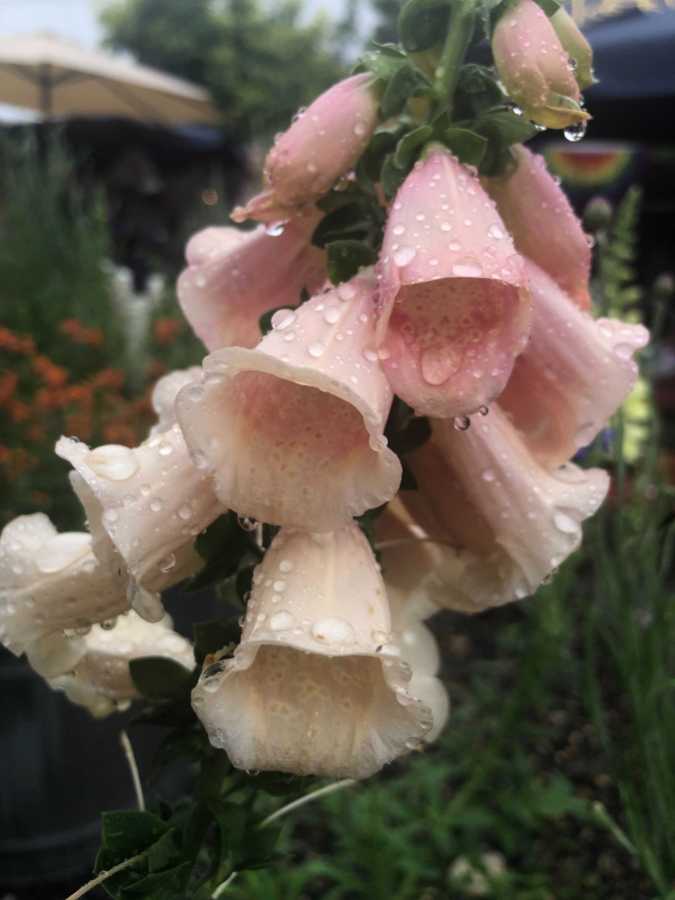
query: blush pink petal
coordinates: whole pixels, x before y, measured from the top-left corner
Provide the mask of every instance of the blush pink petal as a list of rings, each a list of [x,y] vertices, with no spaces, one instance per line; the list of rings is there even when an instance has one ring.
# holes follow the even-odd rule
[[[276,236],[261,225],[253,231],[244,232],[232,227],[210,227],[196,234],[188,243],[186,254],[188,266],[178,278],[177,293],[181,307],[193,330],[210,351],[231,345],[253,347],[260,339],[259,317],[272,308],[298,305],[303,288],[312,293],[320,288],[326,280],[325,252],[310,244],[311,235],[322,215],[317,209],[311,209],[301,216],[294,216]]]
[[[328,191],[338,178],[350,171],[368,144],[378,121],[378,100],[372,87],[373,79],[370,74],[361,73],[342,80],[323,93],[304,111],[297,116],[289,129],[277,138],[266,159],[264,168],[265,180],[271,190],[257,197],[245,208],[235,210],[233,218],[240,220],[245,217],[257,218],[262,215],[264,221],[269,221],[269,207],[292,209],[317,199]]]
[[[418,491],[402,491],[401,498],[410,512],[430,536],[457,549],[456,563],[448,573],[445,596],[439,591],[435,598],[448,608],[476,612],[531,595],[580,544],[583,521],[598,509],[608,490],[609,478],[601,469],[582,470],[571,464],[549,472],[538,463],[498,405],[494,403],[487,416],[475,416],[468,431],[457,431],[448,421],[434,420],[432,439],[406,458],[420,486]]]
[[[595,319],[579,309],[548,275],[532,263],[527,262],[527,269],[534,310],[532,334],[525,352],[519,357],[510,380],[499,400],[501,406],[524,437],[530,451],[545,467],[557,466],[569,460],[579,448],[588,445],[605,426],[633,388],[638,376],[638,368],[631,356],[648,343],[650,333],[642,326],[605,318]]]
[[[580,106],[580,90],[568,55],[549,18],[535,0],[517,0],[506,5],[495,25],[492,37],[492,53],[499,76],[510,98],[521,107],[525,115],[537,123],[550,128],[563,128],[583,122],[589,118],[589,114]]]
[[[591,249],[581,224],[564,192],[547,169],[544,158],[521,145],[512,148],[517,165],[513,172],[502,177],[483,178],[483,185],[497,204],[497,208],[519,252],[543,269],[583,309],[590,309],[589,281],[591,262]]]
[[[153,437],[167,431],[176,424],[175,402],[178,391],[183,387],[201,377],[201,367],[195,366],[185,369],[172,371],[158,379],[152,391],[151,402],[153,409],[157,416],[157,421],[150,431],[148,437]]]
[[[225,510],[214,494],[210,478],[194,466],[179,427],[175,425],[166,431],[149,439],[135,449],[110,444],[91,450],[82,442],[61,437],[56,447],[57,454],[71,463],[75,470],[71,475],[73,486],[84,507],[94,540],[93,549],[99,559],[111,568],[124,567],[135,586],[140,587],[139,602],[149,601],[147,594],[158,593],[195,572],[203,562],[194,548],[195,537]],[[153,618],[163,615],[161,605],[154,606]]]
[[[335,777],[366,778],[389,762],[419,745],[433,725],[429,708],[409,693],[410,669],[401,659],[399,647],[391,643],[391,621],[384,586],[370,547],[359,528],[353,524],[332,533],[316,534],[282,528],[255,573],[241,643],[230,661],[207,658],[201,678],[192,695],[193,706],[214,746],[225,749],[235,767]]]
[[[492,401],[501,392],[511,372],[515,359],[524,347],[529,332],[530,304],[524,283],[523,264],[499,216],[476,176],[443,148],[433,148],[413,170],[400,188],[388,218],[378,267],[379,287],[377,337],[382,347],[383,365],[393,390],[419,414],[445,418],[467,414]]]
[[[271,523],[329,532],[352,518],[389,500],[397,490],[402,472],[397,456],[388,449],[382,435],[393,396],[373,348],[372,274],[364,274],[341,286],[311,299],[296,310],[277,311],[272,330],[254,350],[231,348],[214,353],[205,360],[203,383],[183,389],[177,398],[178,419],[194,458],[213,473],[216,491],[222,503],[244,516]]]

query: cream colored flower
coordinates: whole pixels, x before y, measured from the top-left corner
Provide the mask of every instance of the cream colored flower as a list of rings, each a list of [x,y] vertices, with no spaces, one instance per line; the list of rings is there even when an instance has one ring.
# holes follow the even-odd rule
[[[131,579],[134,608],[147,618],[156,619],[164,615],[161,605],[153,596],[195,572],[203,562],[194,548],[195,537],[225,510],[214,494],[210,478],[194,466],[179,427],[174,425],[135,448],[113,445],[106,445],[93,449],[78,441],[63,437],[56,444],[56,453],[71,463],[76,471],[70,475],[73,486],[85,510],[93,539],[93,549],[98,558],[110,567],[125,567]]]
[[[126,708],[139,696],[130,675],[129,661],[144,657],[163,657],[171,659],[190,671],[194,668],[194,658],[191,644],[172,629],[169,616],[156,623],[147,623],[132,610],[126,615],[121,616],[112,628],[107,629],[97,626],[79,640],[79,658],[71,672],[48,680],[51,687],[64,692],[73,703],[86,707],[93,716],[101,717]]]
[[[399,647],[392,642],[392,625],[381,576],[367,541],[355,524],[335,532],[316,534],[282,528],[255,573],[242,640],[231,660],[207,659],[199,682],[193,693],[193,705],[214,746],[225,749],[235,767],[330,776],[367,777],[407,751],[419,747],[433,726],[431,710],[410,691],[410,667],[402,660]]]
[[[270,523],[320,531],[342,527],[352,518],[389,500],[398,488],[401,472],[399,460],[387,447],[382,433],[393,397],[374,350],[372,297],[375,283],[372,273],[363,273],[348,283],[311,299],[296,310],[278,310],[273,319],[273,329],[255,349],[229,348],[214,353],[205,359],[203,383],[183,388],[177,399],[178,419],[195,460],[213,473],[216,491],[222,503],[239,514]]]
[[[102,565],[92,551],[92,540],[90,534],[75,532],[59,533],[46,515],[38,513],[18,517],[4,527],[0,536],[0,641],[17,655],[27,651],[34,643],[65,630],[82,628],[114,617],[128,609],[126,582],[122,571]],[[56,643],[44,649],[48,657],[63,652]]]

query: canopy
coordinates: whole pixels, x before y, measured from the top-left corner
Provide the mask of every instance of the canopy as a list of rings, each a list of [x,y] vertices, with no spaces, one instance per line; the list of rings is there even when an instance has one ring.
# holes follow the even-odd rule
[[[38,110],[44,117],[95,116],[122,116],[135,119],[166,124],[195,123],[216,123],[220,118],[206,90],[189,82],[98,50],[85,49],[63,38],[47,34],[34,34],[0,38],[0,102]]]

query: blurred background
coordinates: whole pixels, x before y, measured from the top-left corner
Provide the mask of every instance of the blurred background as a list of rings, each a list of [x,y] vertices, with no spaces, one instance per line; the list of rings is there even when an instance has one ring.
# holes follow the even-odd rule
[[[352,800],[337,797],[302,817],[286,838],[287,862],[270,875],[249,875],[231,890],[240,897],[322,897],[419,898],[482,896],[559,900],[675,898],[675,813],[672,574],[664,559],[673,515],[670,485],[675,477],[675,322],[671,311],[675,266],[675,10],[656,0],[573,2],[572,11],[594,47],[597,83],[585,96],[593,120],[581,142],[543,133],[535,142],[566,189],[597,246],[592,288],[600,310],[650,324],[656,332],[643,377],[615,431],[590,454],[619,473],[620,492],[578,555],[536,600],[467,620],[446,615],[437,628],[447,654],[446,678],[455,704],[454,720],[442,745],[411,764],[396,766]],[[225,224],[232,206],[257,190],[263,154],[294,113],[349,70],[367,40],[396,41],[396,0],[0,0],[0,527],[17,515],[44,510],[60,529],[81,529],[83,517],[52,446],[62,432],[92,443],[138,444],[152,423],[148,392],[158,375],[201,361],[203,352],[179,314],[173,290],[188,235],[207,224]],[[117,736],[124,719],[94,722],[44,685],[2,649],[0,667],[3,722],[0,731],[0,899],[62,898],[88,876],[98,841],[98,811],[132,804],[132,788]],[[154,737],[136,730],[141,769],[151,769]],[[181,773],[154,789],[176,794]]]

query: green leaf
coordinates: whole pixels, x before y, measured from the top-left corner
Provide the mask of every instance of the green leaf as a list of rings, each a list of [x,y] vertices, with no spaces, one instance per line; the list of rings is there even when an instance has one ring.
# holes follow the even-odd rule
[[[328,264],[327,265],[329,277],[333,284],[339,284],[352,278],[363,267],[373,264],[377,258],[376,252],[369,246],[361,242],[353,240],[338,240],[327,245]]]
[[[463,164],[479,166],[485,155],[488,143],[487,139],[474,131],[463,128],[454,127],[446,130],[444,134],[444,139],[446,144]]]
[[[247,564],[254,560],[259,560],[262,554],[250,532],[245,531],[238,523],[237,516],[231,511],[217,519],[203,532],[197,538],[195,545],[198,552],[206,562],[204,566],[187,584],[185,589],[189,592],[196,591],[223,581],[237,572],[242,563]]]
[[[422,96],[429,93],[431,89],[431,84],[421,71],[409,63],[400,67],[388,82],[380,104],[382,117],[386,119],[399,114],[404,107],[408,99],[415,96]]]
[[[131,660],[129,664],[130,673],[135,686],[143,696],[151,700],[174,699],[184,696],[190,689],[192,684],[192,673],[174,660],[164,657],[144,657]]]
[[[171,868],[160,872],[149,874],[122,889],[119,895],[120,900],[140,900],[185,900],[185,890],[193,864],[192,860],[186,860]]]
[[[561,4],[556,0],[534,0],[546,14],[549,17],[553,16],[561,7]]]
[[[409,53],[417,53],[440,45],[445,41],[450,13],[450,0],[409,0],[404,5],[399,16],[398,29],[401,42],[405,50]]]
[[[487,112],[478,117],[472,125],[473,130],[491,140],[498,140],[502,146],[506,146],[516,143],[523,143],[535,136],[538,132],[534,124],[524,117],[515,114],[509,109],[503,108]]]
[[[379,179],[387,199],[393,198],[408,174],[407,170],[398,167],[395,163],[393,154],[389,154],[385,159],[382,167]]]
[[[369,223],[364,215],[364,210],[361,203],[355,201],[337,208],[327,214],[318,225],[312,237],[312,243],[320,247],[324,247],[329,243],[342,239],[361,239],[367,235],[369,227]]]
[[[454,99],[454,111],[457,119],[470,119],[502,104],[504,99],[502,92],[497,83],[491,70],[484,66],[471,63],[461,67]]]
[[[147,855],[148,867],[150,872],[157,872],[170,867],[178,862],[182,856],[182,852],[177,844],[177,834],[176,830],[172,828],[161,836],[150,848]]]
[[[406,55],[394,44],[377,44],[373,41],[373,48],[362,55],[353,69],[353,73],[371,72],[379,82],[386,83],[392,78],[400,67],[406,64]]]
[[[169,830],[169,825],[156,815],[147,811],[129,810],[103,811],[101,819],[102,847],[115,864],[136,855],[149,847]],[[97,863],[96,871],[101,871]]]
[[[407,172],[411,168],[415,161],[418,150],[426,144],[431,138],[433,134],[433,128],[429,125],[423,125],[409,132],[399,141],[394,154],[393,162],[396,167]]]

